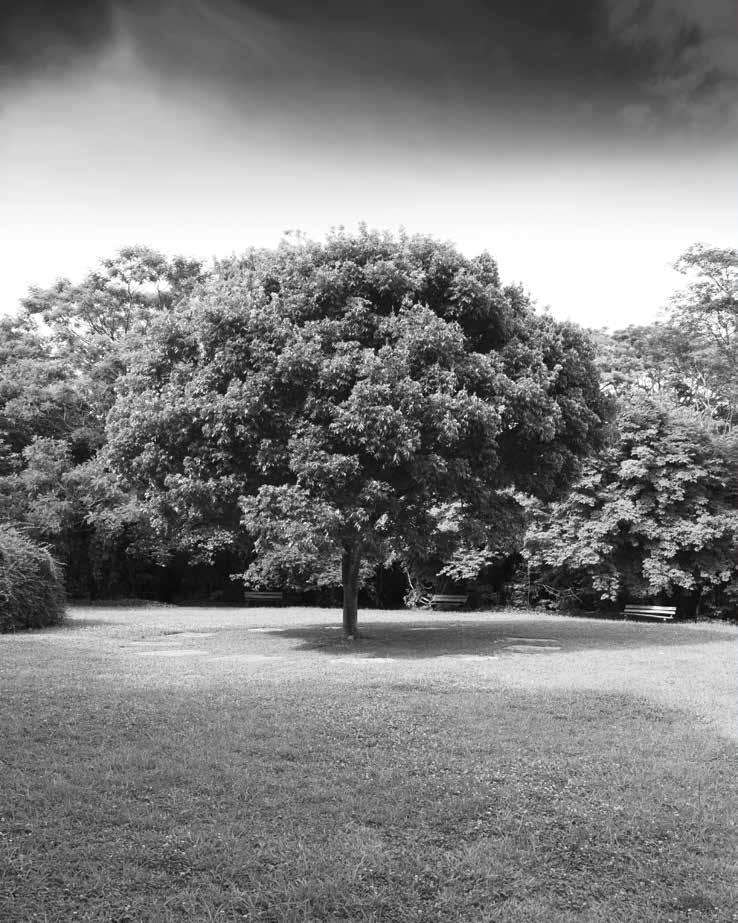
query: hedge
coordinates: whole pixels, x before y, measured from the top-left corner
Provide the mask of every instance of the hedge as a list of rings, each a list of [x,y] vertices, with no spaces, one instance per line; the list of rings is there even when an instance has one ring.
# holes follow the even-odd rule
[[[43,627],[60,623],[64,617],[65,601],[61,568],[46,548],[38,544],[9,524],[0,523],[0,632],[6,632]]]

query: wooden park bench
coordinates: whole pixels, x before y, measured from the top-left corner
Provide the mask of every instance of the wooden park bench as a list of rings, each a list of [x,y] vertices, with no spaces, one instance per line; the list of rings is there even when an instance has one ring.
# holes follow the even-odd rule
[[[624,611],[624,617],[627,621],[630,617],[639,617],[657,619],[663,621],[673,621],[676,614],[676,607],[664,606],[651,606],[634,604],[632,605],[626,605]]]
[[[283,601],[283,593],[280,591],[244,591],[244,601],[248,604],[281,604]]]
[[[446,609],[451,609],[462,608],[467,604],[468,598],[468,594],[436,594],[431,597],[431,608]]]

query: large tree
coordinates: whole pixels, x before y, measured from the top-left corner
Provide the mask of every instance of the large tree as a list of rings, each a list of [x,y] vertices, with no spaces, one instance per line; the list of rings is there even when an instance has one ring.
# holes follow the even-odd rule
[[[245,577],[256,584],[310,580],[310,571],[332,571],[344,589],[343,622],[346,635],[355,636],[360,575],[393,555],[402,558],[421,553],[450,503],[461,521],[493,529],[502,504],[498,492],[512,486],[545,498],[559,494],[576,474],[581,457],[597,444],[605,411],[589,343],[579,329],[534,314],[520,289],[502,287],[496,265],[487,254],[468,260],[451,246],[423,236],[394,236],[361,229],[357,234],[336,231],[323,244],[292,237],[274,251],[254,251],[218,266],[213,278],[179,311],[153,329],[147,351],[138,355],[108,421],[110,463],[143,491],[158,521],[175,529],[188,522],[210,529],[210,541],[234,542],[244,526],[254,542],[255,558]]]

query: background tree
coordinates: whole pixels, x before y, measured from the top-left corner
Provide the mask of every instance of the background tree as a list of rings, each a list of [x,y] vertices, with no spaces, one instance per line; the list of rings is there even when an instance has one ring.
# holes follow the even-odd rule
[[[7,475],[24,467],[23,452],[36,437],[63,439],[80,454],[86,453],[88,406],[85,394],[63,359],[56,356],[49,342],[40,335],[28,317],[0,317],[0,476]]]
[[[151,555],[149,569],[160,563],[160,553],[153,554],[152,532],[146,523],[146,514],[132,493],[126,497],[101,466],[97,453],[104,441],[104,421],[114,398],[115,381],[125,372],[128,354],[137,349],[154,317],[175,309],[178,300],[204,276],[200,264],[180,257],[169,259],[146,247],[127,247],[105,260],[77,286],[64,279],[47,289],[32,287],[19,316],[0,320],[0,518],[22,524],[27,534],[48,544],[64,566],[68,589],[75,596],[125,592],[125,585],[141,585],[143,555]]]
[[[713,415],[729,428],[733,425],[738,407],[738,250],[712,247],[697,244],[686,250],[674,267],[692,280],[687,288],[672,298],[669,315],[669,325],[681,335],[682,342],[688,342],[693,376],[702,388],[714,395]]]
[[[634,396],[619,412],[616,435],[607,448],[587,462],[582,475],[566,498],[540,510],[528,530],[526,544],[528,560],[540,583],[556,594],[574,591],[586,605],[652,599],[677,602],[683,611],[695,613],[701,605],[728,613],[737,601],[738,559],[738,484],[736,462],[738,442],[734,434],[717,434],[698,413],[660,399]]]
[[[534,315],[520,290],[502,287],[495,262],[487,255],[467,260],[449,245],[424,237],[394,236],[361,230],[357,235],[338,231],[321,244],[295,237],[273,251],[251,251],[241,259],[219,263],[211,281],[191,298],[189,307],[153,328],[148,349],[136,358],[108,422],[110,464],[139,487],[161,525],[171,529],[183,522],[202,523],[215,543],[234,544],[246,528],[257,555],[244,578],[258,584],[308,580],[318,561],[321,573],[339,573],[344,595],[343,630],[352,637],[357,629],[357,597],[362,564],[370,570],[394,555],[404,560],[424,549],[442,505],[456,502],[461,519],[484,522],[491,531],[500,510],[499,492],[513,485],[543,498],[562,492],[577,472],[580,458],[597,444],[605,411],[588,341],[576,327]]]
[[[139,348],[154,320],[174,308],[205,276],[201,262],[179,256],[169,259],[157,251],[143,246],[123,247],[112,257],[101,260],[98,268],[89,273],[78,285],[62,278],[49,288],[32,287],[22,305],[27,316],[40,319],[47,333],[47,339],[55,356],[65,361],[79,376],[78,388],[87,392],[91,410],[95,412],[101,430],[114,397],[114,383],[126,370],[128,353]]]
[[[540,505],[527,534],[527,556],[540,585],[555,596],[576,595],[588,604],[650,598],[677,600],[685,611],[710,608],[727,613],[736,602],[736,507],[738,499],[738,449],[734,429],[738,376],[736,328],[738,317],[738,251],[695,245],[687,250],[674,265],[692,281],[673,296],[662,322],[595,335],[604,389],[616,396],[618,408],[611,439],[599,455],[590,459],[568,498],[548,507]]]
[[[721,430],[729,430],[733,426],[738,406],[738,251],[708,247],[697,244],[686,251],[675,264],[678,270],[693,280],[689,286],[673,296],[663,321],[646,326],[632,326],[612,334],[598,333],[598,360],[603,376],[603,385],[624,396],[633,391],[665,397],[677,403],[694,408]]]
[[[163,312],[170,309],[204,277],[202,263],[179,256],[169,259],[156,250],[141,245],[124,247],[112,257],[101,260],[98,268],[91,272],[77,285],[63,278],[47,289],[33,286],[21,303],[28,314],[39,316],[49,330],[57,351],[73,358],[79,364],[88,368],[97,366],[110,350],[112,345],[134,335],[145,334],[154,319]]]

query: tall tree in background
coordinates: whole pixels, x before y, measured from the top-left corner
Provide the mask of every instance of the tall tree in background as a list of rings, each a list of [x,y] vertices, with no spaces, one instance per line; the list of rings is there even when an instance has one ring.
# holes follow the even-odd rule
[[[210,522],[212,541],[231,541],[241,526],[252,536],[257,557],[244,576],[256,585],[309,579],[310,571],[332,569],[344,592],[343,623],[346,635],[356,635],[358,590],[362,565],[369,570],[389,557],[421,554],[445,507],[456,503],[460,522],[495,527],[500,491],[511,486],[548,498],[567,488],[583,456],[598,443],[605,411],[588,341],[577,328],[534,315],[520,290],[501,286],[495,262],[487,255],[465,260],[454,248],[425,237],[397,237],[362,230],[357,234],[333,233],[325,243],[288,239],[276,252],[252,251],[242,259],[221,263],[210,283],[191,298],[191,306],[154,327],[147,350],[136,358],[108,422],[110,463],[139,487],[162,523]]]
[[[674,266],[692,281],[687,287],[673,295],[663,321],[645,326],[632,326],[609,335],[598,333],[599,359],[605,385],[622,395],[636,391],[666,398],[685,406],[693,407],[717,428],[724,431],[733,427],[738,409],[738,250],[712,248],[697,244],[687,250]]]
[[[694,613],[702,603],[726,614],[738,603],[738,480],[735,473],[738,444],[735,433],[716,433],[701,414],[663,399],[631,395],[631,400],[623,404],[618,415],[616,436],[601,453],[587,461],[582,475],[566,498],[539,510],[527,532],[527,555],[533,572],[552,592],[579,593],[582,603],[656,599],[681,602],[683,611]]]
[[[56,355],[49,341],[40,334],[29,317],[0,317],[0,476],[8,476],[24,467],[23,452],[37,437],[66,440],[79,454],[84,454],[89,410],[86,396],[64,359]]]
[[[669,315],[669,326],[681,334],[683,343],[688,344],[682,351],[688,354],[688,368],[692,369],[697,388],[711,395],[713,400],[707,407],[726,428],[733,427],[738,409],[738,250],[716,248],[697,244],[686,250],[674,267],[692,280],[687,289],[676,294],[672,300]]]
[[[568,498],[539,510],[527,534],[527,556],[534,572],[553,594],[575,590],[587,601],[659,598],[681,600],[686,611],[701,606],[728,614],[738,598],[738,514],[738,442],[734,425],[738,398],[738,251],[694,245],[677,262],[675,267],[693,280],[687,288],[674,294],[663,322],[596,335],[603,387],[617,395],[618,409],[612,440],[598,456],[590,459]]]
[[[41,320],[48,333],[48,340],[55,356],[65,361],[79,375],[79,387],[87,389],[91,408],[101,425],[113,400],[114,384],[125,371],[128,353],[139,348],[154,320],[175,307],[204,277],[202,263],[179,256],[171,259],[146,246],[130,246],[121,249],[112,257],[101,260],[98,268],[91,272],[77,285],[63,278],[47,288],[32,287],[22,303],[26,315]]]
[[[201,262],[180,257],[168,258],[156,250],[143,246],[129,246],[121,249],[112,257],[101,260],[98,268],[89,273],[80,284],[73,284],[67,279],[60,279],[49,288],[32,287],[21,303],[28,314],[39,316],[50,331],[56,349],[75,359],[81,366],[89,368],[98,364],[109,352],[112,344],[119,343],[129,337],[146,333],[153,320],[190,292],[203,277]]]
[[[146,247],[127,247],[105,260],[78,285],[62,279],[47,289],[32,287],[17,317],[0,320],[0,516],[22,525],[31,535],[51,545],[65,565],[69,591],[84,595],[115,586],[117,573],[131,573],[124,551],[137,546],[145,555],[152,555],[151,530],[147,527],[145,513],[109,479],[96,454],[103,443],[105,418],[113,401],[115,384],[125,370],[129,353],[137,349],[155,317],[175,308],[176,304],[204,276],[200,263],[179,257],[169,259]]]

